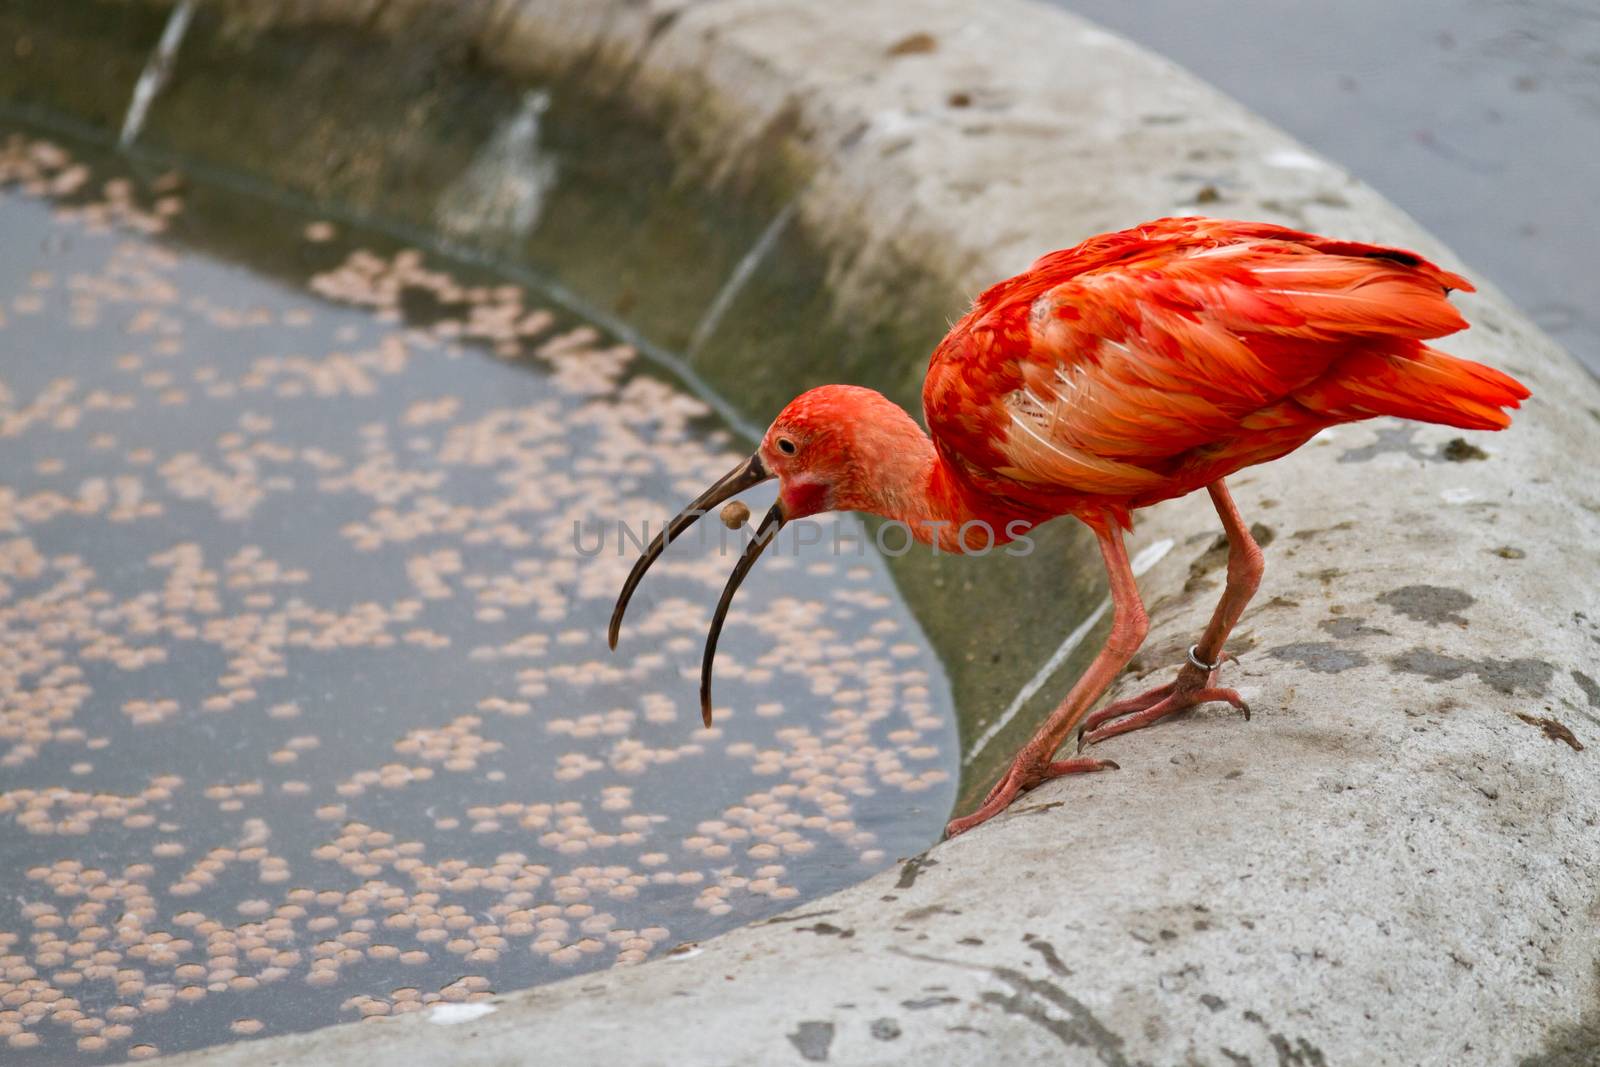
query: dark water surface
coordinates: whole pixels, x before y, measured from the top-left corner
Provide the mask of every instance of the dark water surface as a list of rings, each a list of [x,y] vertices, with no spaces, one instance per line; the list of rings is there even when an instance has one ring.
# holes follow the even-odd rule
[[[717,728],[700,729],[695,685],[705,624],[739,544],[688,538],[659,563],[634,605],[617,654],[605,650],[603,623],[635,549],[616,545],[616,522],[657,521],[737,461],[739,450],[694,399],[598,331],[542,308],[539,296],[393,243],[159,173],[121,174],[37,139],[0,133],[0,856],[0,1058],[8,1065],[109,1061],[471,1000],[605,966],[642,961],[858,880],[935,839],[954,797],[957,744],[946,679],[875,555],[831,544],[769,552],[740,593],[719,655]],[[608,526],[606,549],[591,558],[574,546],[574,523]],[[218,256],[244,248],[270,275]]]

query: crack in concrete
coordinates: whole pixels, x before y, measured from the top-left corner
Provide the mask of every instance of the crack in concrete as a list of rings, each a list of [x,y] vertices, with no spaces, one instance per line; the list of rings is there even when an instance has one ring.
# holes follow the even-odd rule
[[[1336,638],[1342,640],[1368,636],[1391,636],[1391,632],[1380,627],[1368,626],[1364,618],[1356,617],[1340,617],[1319,622],[1318,627]]]
[[[758,926],[783,925],[836,914],[838,909],[822,909],[806,912],[793,914],[781,915],[755,921],[747,925]]]
[[[1046,965],[1053,973],[1065,977],[1071,976],[1073,972],[1061,959],[1056,949],[1050,942],[1031,934],[1026,934],[1023,942],[1030,948],[1039,953]]]
[[[1043,1027],[1068,1047],[1089,1047],[1106,1067],[1133,1067],[1121,1049],[1125,1041],[1100,1022],[1087,1006],[1048,980],[1031,978],[1010,968],[994,967],[989,972],[1012,987],[1016,991],[1009,995],[991,991],[984,992],[980,999],[1011,1014],[1016,1014]],[[1041,999],[1066,1011],[1069,1018],[1062,1018],[1049,1012]]]
[[[1011,995],[988,990],[980,994],[981,1001],[1033,1022],[1057,1037],[1065,1046],[1090,1048],[1105,1067],[1142,1067],[1128,1059],[1122,1050],[1124,1039],[1112,1031],[1095,1016],[1089,1007],[1053,982],[1042,978],[1033,978],[1015,969],[926,955],[892,947],[890,951],[907,958],[942,964],[985,973],[1012,987]],[[1063,1018],[1047,1009],[1052,1005],[1066,1012],[1068,1018]]]

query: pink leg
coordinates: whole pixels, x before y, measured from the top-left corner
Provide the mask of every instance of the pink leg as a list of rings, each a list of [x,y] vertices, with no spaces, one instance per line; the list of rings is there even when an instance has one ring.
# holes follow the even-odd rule
[[[1137,590],[1120,529],[1110,522],[1091,526],[1097,536],[1110,579],[1114,613],[1112,632],[1106,644],[1060,705],[1015,758],[1007,773],[988,795],[978,812],[949,823],[945,834],[951,838],[983,822],[1007,808],[1017,796],[1054,777],[1117,767],[1110,761],[1079,757],[1056,761],[1051,758],[1076,727],[1083,716],[1137,651],[1148,630],[1148,619]]]
[[[1079,748],[1143,727],[1180,710],[1211,701],[1226,701],[1249,716],[1249,709],[1237,692],[1217,685],[1224,643],[1259,585],[1265,561],[1222,480],[1207,487],[1226,531],[1230,548],[1225,589],[1210,622],[1193,652],[1197,659],[1217,667],[1208,671],[1189,662],[1182,666],[1175,681],[1102,708],[1086,719]]]

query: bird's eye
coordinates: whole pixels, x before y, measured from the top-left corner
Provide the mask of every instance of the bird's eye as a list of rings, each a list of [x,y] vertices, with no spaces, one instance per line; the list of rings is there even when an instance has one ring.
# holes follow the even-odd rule
[[[791,456],[796,454],[797,447],[794,441],[786,437],[779,437],[776,441],[776,446],[781,453]]]

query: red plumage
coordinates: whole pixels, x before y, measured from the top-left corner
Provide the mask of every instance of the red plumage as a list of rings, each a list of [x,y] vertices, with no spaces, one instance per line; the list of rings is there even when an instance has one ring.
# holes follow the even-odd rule
[[[781,480],[778,502],[760,526],[763,538],[787,520],[828,510],[862,510],[904,522],[915,535],[948,551],[980,551],[1057,516],[1072,514],[1094,531],[1109,575],[1115,614],[1109,641],[976,813],[949,825],[956,834],[1002,811],[1016,796],[1049,778],[1115,766],[1086,756],[1056,761],[1056,750],[1081,723],[1080,747],[1138,728],[1199,702],[1226,701],[1249,713],[1238,693],[1217,683],[1224,642],[1259,584],[1264,560],[1223,481],[1238,469],[1282,457],[1330,425],[1387,415],[1480,430],[1501,429],[1529,390],[1498,370],[1447,355],[1426,343],[1467,327],[1447,297],[1452,290],[1472,291],[1471,283],[1408,251],[1323,237],[1270,224],[1170,217],[1044,255],[1025,272],[985,290],[932,355],[922,396],[930,439],[903,410],[870,389],[823,386],[797,397],[773,422],[755,455],[692,503],[645,552],[625,585],[612,619],[613,647],[629,596],[654,558],[700,513],[769,476]],[[1088,713],[1141,643],[1149,626],[1122,541],[1132,510],[1205,487],[1216,507],[1230,545],[1226,588],[1211,620],[1172,683]],[[734,570],[713,618],[702,669],[702,714],[711,722],[710,678],[717,637],[734,591],[766,542],[759,536]]]
[[[1125,525],[1129,510],[1187,493],[1246,466],[1283,456],[1329,425],[1389,414],[1472,429],[1500,429],[1528,390],[1498,371],[1430,349],[1423,342],[1466,327],[1447,293],[1473,290],[1470,282],[1404,250],[1340,241],[1269,224],[1171,217],[1042,256],[1027,272],[987,289],[942,343],[931,360],[922,398],[929,428],[945,460],[963,472],[979,492],[1026,500],[1058,513],[1112,510]]]

